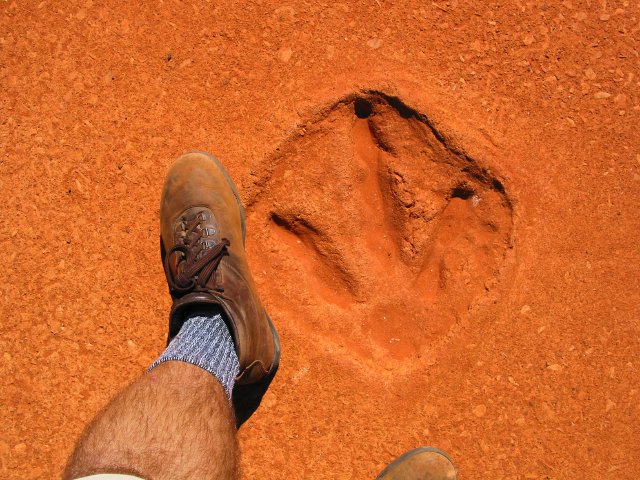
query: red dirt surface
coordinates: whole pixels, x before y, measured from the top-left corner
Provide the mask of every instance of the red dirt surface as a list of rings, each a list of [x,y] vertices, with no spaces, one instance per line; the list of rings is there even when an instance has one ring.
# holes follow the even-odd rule
[[[172,160],[188,149],[208,150],[222,159],[237,183],[248,212],[248,251],[262,297],[282,337],[282,367],[260,409],[240,431],[243,478],[372,478],[394,457],[415,446],[430,445],[447,450],[457,462],[462,479],[634,479],[640,476],[640,382],[638,378],[640,281],[640,95],[640,8],[632,1],[494,2],[449,1],[283,2],[188,3],[177,1],[112,4],[92,1],[45,2],[4,1],[0,11],[0,186],[5,198],[0,214],[0,243],[6,259],[1,293],[0,477],[10,479],[58,477],[79,433],[111,396],[145,370],[163,347],[169,301],[158,253],[158,204],[163,175]]]

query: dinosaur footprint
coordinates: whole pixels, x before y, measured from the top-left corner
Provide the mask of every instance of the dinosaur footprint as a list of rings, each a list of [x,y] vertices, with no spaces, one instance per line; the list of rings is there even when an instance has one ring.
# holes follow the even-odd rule
[[[326,347],[371,367],[384,358],[387,370],[415,368],[428,361],[430,352],[463,317],[499,284],[500,269],[511,242],[512,209],[502,184],[471,159],[450,150],[423,116],[394,98],[373,93],[340,101],[321,119],[311,123],[283,144],[264,178],[262,191],[251,201],[252,221],[263,224],[254,230],[260,238],[254,240],[259,257],[269,259],[264,268],[269,270],[271,296],[284,310],[295,312],[295,327],[318,338]]]

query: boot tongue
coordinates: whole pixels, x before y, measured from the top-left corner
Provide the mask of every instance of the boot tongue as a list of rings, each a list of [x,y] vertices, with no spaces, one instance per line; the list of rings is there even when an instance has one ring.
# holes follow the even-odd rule
[[[173,249],[182,251],[187,250],[186,259],[179,264],[178,274],[175,278],[175,285],[184,292],[195,291],[217,290],[215,283],[215,272],[223,257],[228,255],[227,248],[231,243],[225,238],[210,248],[202,248],[198,251],[194,251],[187,246],[180,248],[177,246]]]
[[[186,211],[175,228],[179,239],[167,254],[165,268],[170,267],[170,259],[173,254],[179,253],[175,267],[175,275],[168,278],[171,291],[182,294],[195,291],[217,290],[215,284],[215,272],[223,257],[228,254],[227,247],[231,244],[226,238],[216,242],[215,236],[217,230],[210,211],[204,209],[188,215]]]
[[[189,253],[185,256],[187,261],[193,259],[198,260],[205,254],[207,250],[214,248],[219,242],[215,238],[217,231],[211,212],[206,210],[202,210],[189,215],[184,215],[178,227],[178,233],[181,243],[189,249]]]

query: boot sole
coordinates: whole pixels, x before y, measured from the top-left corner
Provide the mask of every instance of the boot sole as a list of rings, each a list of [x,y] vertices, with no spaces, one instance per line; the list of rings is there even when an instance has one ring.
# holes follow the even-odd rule
[[[233,391],[232,400],[236,423],[236,428],[239,429],[253,414],[259,407],[263,397],[268,389],[276,374],[279,366],[280,356],[280,346],[279,337],[269,316],[265,309],[265,314],[269,324],[274,342],[275,357],[272,365],[267,375],[256,383],[243,385],[236,384]]]

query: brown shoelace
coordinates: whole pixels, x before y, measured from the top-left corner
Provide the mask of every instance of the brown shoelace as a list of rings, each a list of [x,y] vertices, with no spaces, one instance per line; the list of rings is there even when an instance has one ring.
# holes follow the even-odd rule
[[[198,228],[201,221],[198,214],[194,219],[187,224],[184,244],[176,244],[170,249],[164,260],[165,271],[168,272],[168,281],[171,291],[177,293],[185,293],[195,290],[213,290],[224,291],[214,285],[207,285],[214,274],[223,257],[228,254],[229,240],[224,237],[219,243],[212,247],[208,247],[208,242],[200,242],[203,232],[202,228]],[[177,262],[181,267],[175,277],[170,267],[170,259],[175,252],[180,252],[183,258]]]

